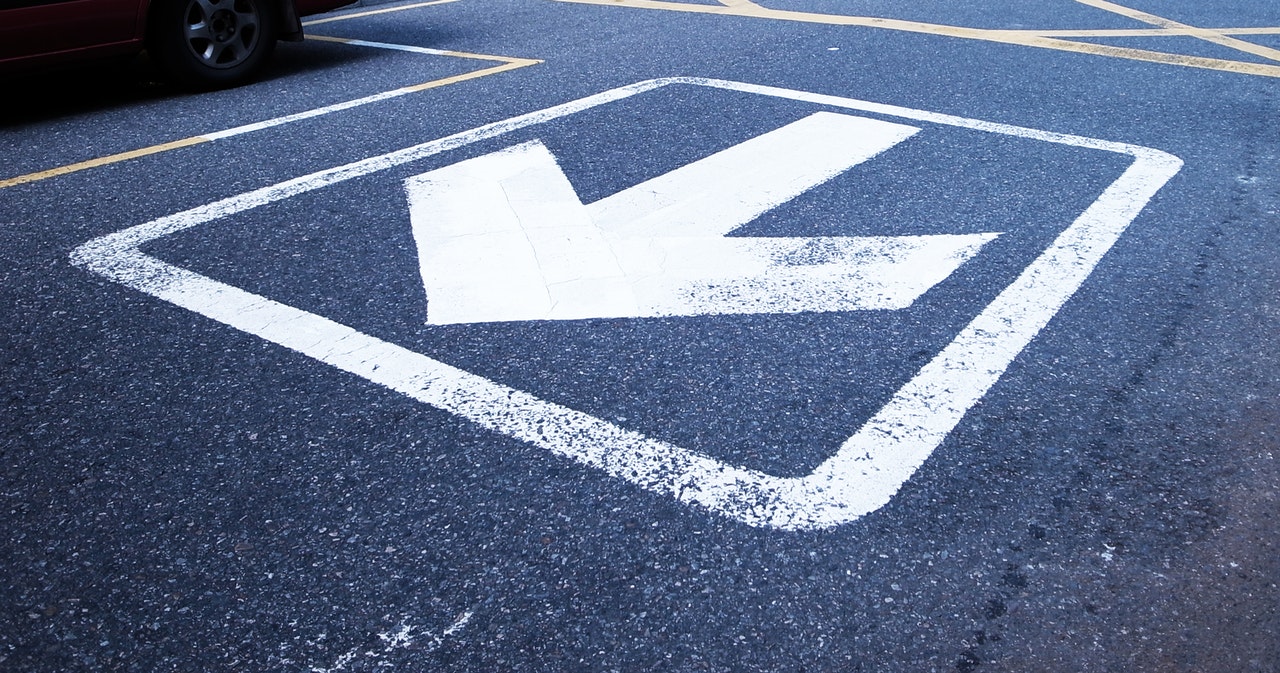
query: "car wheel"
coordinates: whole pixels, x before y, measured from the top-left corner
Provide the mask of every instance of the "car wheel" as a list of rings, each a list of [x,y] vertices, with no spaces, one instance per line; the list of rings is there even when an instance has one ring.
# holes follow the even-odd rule
[[[274,49],[278,33],[275,3],[270,0],[156,0],[150,28],[149,46],[154,58],[165,71],[183,84],[201,88],[214,88],[231,86],[245,82],[257,74]]]

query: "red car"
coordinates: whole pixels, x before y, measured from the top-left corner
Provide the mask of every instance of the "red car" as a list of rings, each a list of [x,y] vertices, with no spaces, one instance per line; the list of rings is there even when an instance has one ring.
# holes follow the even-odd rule
[[[253,77],[271,54],[278,39],[299,40],[302,36],[300,16],[331,10],[355,0],[0,0],[0,71],[11,72],[71,61],[146,51],[171,76],[186,84],[203,87],[231,86]]]

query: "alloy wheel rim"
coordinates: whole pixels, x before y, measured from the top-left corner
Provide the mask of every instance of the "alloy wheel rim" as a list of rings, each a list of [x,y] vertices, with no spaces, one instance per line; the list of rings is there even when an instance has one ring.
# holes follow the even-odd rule
[[[191,53],[204,65],[219,69],[233,68],[245,62],[253,52],[261,38],[260,31],[261,17],[257,5],[250,0],[190,0],[183,16],[184,41]]]

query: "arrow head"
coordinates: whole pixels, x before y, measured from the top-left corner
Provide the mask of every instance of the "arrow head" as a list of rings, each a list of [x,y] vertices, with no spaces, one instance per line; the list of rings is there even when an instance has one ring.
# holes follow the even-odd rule
[[[585,207],[548,149],[536,140],[419,175],[405,182],[428,303],[428,324],[750,313],[782,313],[905,308],[999,234],[886,237],[756,238],[723,236],[744,223],[913,135],[918,128],[833,113],[818,113]]]

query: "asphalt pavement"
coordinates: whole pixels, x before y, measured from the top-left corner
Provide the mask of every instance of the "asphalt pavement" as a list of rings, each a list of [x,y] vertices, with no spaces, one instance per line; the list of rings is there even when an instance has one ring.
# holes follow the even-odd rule
[[[261,81],[227,91],[189,93],[162,82],[144,58],[10,81],[0,133],[0,671],[958,671],[1280,672],[1280,132],[1280,5],[1187,0],[935,2],[456,0],[360,5],[312,19],[305,43],[281,45]]]

